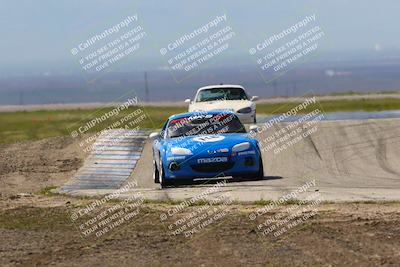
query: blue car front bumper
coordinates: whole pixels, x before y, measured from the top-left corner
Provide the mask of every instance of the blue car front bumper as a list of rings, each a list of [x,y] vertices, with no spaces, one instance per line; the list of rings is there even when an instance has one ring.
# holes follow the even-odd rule
[[[256,150],[251,150],[231,154],[233,153],[221,153],[213,154],[203,153],[192,156],[188,156],[184,157],[180,156],[167,158],[163,162],[165,177],[165,179],[204,178],[210,178],[226,176],[238,176],[255,173],[259,171],[260,161],[260,153]]]

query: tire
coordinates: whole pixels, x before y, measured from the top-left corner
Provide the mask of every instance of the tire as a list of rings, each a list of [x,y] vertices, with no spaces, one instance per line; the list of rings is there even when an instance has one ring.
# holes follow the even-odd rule
[[[257,123],[256,114],[254,114],[254,118],[253,123],[256,124]]]
[[[264,174],[263,163],[262,158],[260,155],[259,162],[259,171],[256,173],[255,178],[255,179],[260,180],[262,180],[264,178]]]
[[[159,178],[159,172],[156,164],[154,160],[153,162],[153,166],[154,170],[153,173],[153,177],[154,183],[160,183]]]
[[[159,182],[161,186],[161,188],[165,188],[164,187],[173,185],[173,182],[170,180],[166,180],[165,178],[164,169],[162,164],[161,162],[159,173]]]
[[[194,178],[186,178],[188,179],[184,179],[183,182],[186,184],[190,184],[191,186],[194,182]]]
[[[263,164],[262,159],[260,155],[259,162],[259,169],[256,173],[252,173],[244,176],[243,178],[246,180],[261,180],[265,177],[264,176]]]

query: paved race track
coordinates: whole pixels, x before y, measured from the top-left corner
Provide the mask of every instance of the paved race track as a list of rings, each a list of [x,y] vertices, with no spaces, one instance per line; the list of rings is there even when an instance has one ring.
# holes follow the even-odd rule
[[[288,147],[284,148],[280,145],[269,150],[265,147],[273,142],[263,141],[288,127],[288,123],[282,123],[276,124],[270,128],[257,134],[256,138],[260,141],[262,148],[266,149],[263,153],[265,176],[263,180],[255,181],[231,181],[219,189],[211,198],[225,192],[229,192],[234,199],[240,201],[249,201],[275,199],[315,179],[315,186],[310,188],[308,193],[297,196],[302,199],[309,194],[316,191],[320,192],[324,200],[342,201],[375,200],[400,200],[400,119],[370,119],[362,120],[322,121],[311,125],[299,125],[303,133],[313,132],[309,135],[298,139],[294,136],[285,142]],[[146,198],[156,200],[180,200],[192,197],[215,185],[215,182],[198,181],[193,184],[187,184],[172,188],[160,189],[158,185],[153,183],[152,174],[153,170],[152,166],[151,141],[147,139],[141,156],[133,172],[125,183],[134,181],[138,183],[136,188],[120,195],[127,198],[132,192],[140,191]],[[112,191],[105,190],[82,190],[71,192],[73,194],[94,195],[105,194]],[[290,139],[292,143],[288,146]],[[276,148],[280,150],[274,152]]]

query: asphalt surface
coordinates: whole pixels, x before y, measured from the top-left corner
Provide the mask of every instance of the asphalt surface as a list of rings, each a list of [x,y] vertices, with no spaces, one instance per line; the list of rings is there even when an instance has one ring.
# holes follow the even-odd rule
[[[263,180],[253,181],[234,181],[228,179],[226,184],[205,197],[211,199],[228,192],[234,200],[241,201],[276,200],[306,184],[312,184],[305,193],[297,194],[295,199],[303,199],[317,191],[324,201],[361,201],[400,200],[400,119],[370,119],[365,120],[321,121],[314,124],[301,124],[272,140],[272,136],[288,128],[289,123],[278,123],[256,135],[262,146],[265,176]],[[184,200],[198,195],[215,186],[217,181],[197,181],[192,184],[182,184],[175,187],[160,189],[159,184],[154,184],[152,176],[153,172],[151,149],[151,141],[147,140],[140,158],[135,169],[125,184],[134,181],[138,185],[119,195],[123,198],[128,197],[135,192],[141,192],[146,199],[157,200]],[[78,195],[89,195],[96,196],[110,193],[110,190],[79,190],[71,193]],[[302,128],[301,133],[284,140],[274,148],[265,147],[285,136],[297,128]],[[264,140],[269,137],[269,141]]]

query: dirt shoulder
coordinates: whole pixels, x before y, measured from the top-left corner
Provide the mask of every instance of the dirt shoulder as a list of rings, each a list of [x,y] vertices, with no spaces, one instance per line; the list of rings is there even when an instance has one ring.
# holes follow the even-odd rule
[[[85,155],[78,145],[79,139],[74,139],[68,136],[51,138],[35,141],[29,141],[10,144],[0,146],[0,194],[5,197],[22,193],[32,193],[37,192],[46,187],[53,186],[59,186],[67,182],[80,167],[83,163]]]
[[[160,216],[172,208],[169,204],[143,204],[137,218],[104,239],[95,241],[82,238],[78,230],[70,220],[69,208],[86,205],[92,201],[60,196],[52,197],[36,196],[16,199],[3,199],[0,203],[0,234],[2,238],[0,245],[0,266],[28,265],[33,266],[53,265],[62,266],[95,266],[99,265],[118,266],[289,266],[396,266],[400,259],[400,231],[398,227],[400,219],[400,204],[324,204],[318,207],[318,213],[303,223],[276,238],[272,235],[260,235],[257,226],[259,222],[249,220],[249,215],[261,206],[233,205],[225,207],[225,216],[219,221],[209,225],[191,237],[186,237],[182,234],[174,235],[169,232],[165,224],[160,221]],[[290,206],[283,206],[267,214],[268,218],[284,212]],[[181,214],[182,218],[204,206],[196,206],[185,209]]]
[[[197,218],[213,209],[203,210],[206,204],[184,208],[175,215],[164,220],[159,219],[175,210],[177,206],[165,203],[144,203],[136,208],[137,214],[132,219],[125,222],[122,227],[116,226],[110,232],[98,239],[84,237],[79,228],[85,221],[71,220],[73,214],[97,200],[74,198],[60,195],[48,196],[35,193],[46,187],[63,185],[73,175],[82,164],[85,156],[78,145],[78,141],[68,137],[58,137],[41,140],[0,146],[0,237],[0,266],[83,266],[265,266],[397,266],[400,261],[400,203],[363,203],[321,204],[316,207],[316,214],[306,207],[294,218],[308,218],[278,236],[260,231],[260,225],[272,218],[285,218],[289,215],[287,210],[297,204],[280,206],[253,220],[249,218],[263,206],[257,205],[239,205],[235,204],[216,208],[220,210],[221,217],[208,224],[202,222],[203,228],[189,237],[184,233],[173,233],[169,226],[198,213]],[[103,209],[112,209],[122,202],[111,201],[104,204]]]

